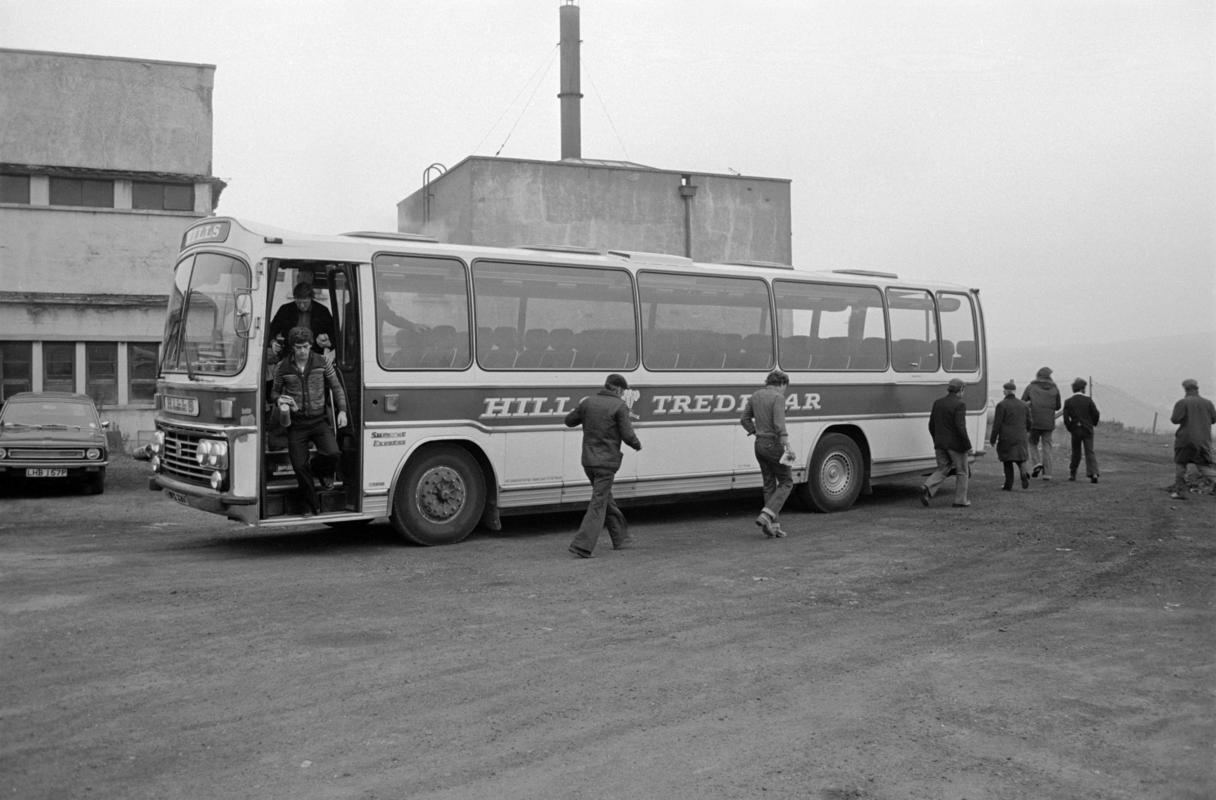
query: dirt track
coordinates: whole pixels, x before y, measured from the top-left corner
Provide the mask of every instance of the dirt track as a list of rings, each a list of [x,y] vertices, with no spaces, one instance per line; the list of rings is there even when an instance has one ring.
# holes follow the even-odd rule
[[[0,795],[21,798],[813,798],[825,800],[1035,798],[1211,798],[1216,790],[1216,623],[1216,497],[1171,501],[1162,490],[1172,477],[1167,441],[1099,431],[1102,483],[1034,482],[1029,492],[1004,493],[991,454],[976,467],[971,509],[919,506],[914,483],[886,489],[844,515],[786,514],[786,540],[763,540],[751,524],[755,498],[627,511],[641,546],[579,562],[564,551],[578,518],[568,514],[507,520],[503,534],[479,534],[452,548],[399,547],[388,527],[253,532],[181,507],[142,488],[142,463],[121,464],[103,497],[52,495],[0,499]]]

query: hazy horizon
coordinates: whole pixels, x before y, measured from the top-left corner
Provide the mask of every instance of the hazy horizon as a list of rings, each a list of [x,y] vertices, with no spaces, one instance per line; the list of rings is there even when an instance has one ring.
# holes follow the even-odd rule
[[[711,0],[583,0],[581,10],[583,156],[630,161],[665,169],[791,179],[794,261],[802,269],[871,268],[981,288],[991,343],[1097,343],[1162,331],[1210,335],[1216,328],[1216,12],[1210,2],[1171,0],[1149,3],[935,0],[913,4],[886,0],[778,0],[756,5]],[[0,47],[214,64],[214,174],[229,183],[216,211],[307,232],[396,228],[395,203],[421,187],[423,171],[434,162],[451,166],[470,155],[556,160],[560,157],[557,46],[559,0],[421,2],[216,0],[205,7],[166,0],[0,2]]]

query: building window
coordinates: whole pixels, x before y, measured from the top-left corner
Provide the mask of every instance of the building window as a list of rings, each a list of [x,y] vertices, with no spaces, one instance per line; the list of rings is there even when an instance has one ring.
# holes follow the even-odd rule
[[[25,391],[32,391],[32,344],[28,342],[0,342],[0,402],[17,393]]]
[[[114,208],[114,181],[108,180],[56,177],[50,177],[50,204],[56,206],[74,206]]]
[[[30,176],[24,175],[0,174],[0,202],[5,203],[30,204]]]
[[[116,405],[118,401],[117,366],[117,344],[112,342],[86,342],[86,392],[99,407]]]
[[[48,342],[43,344],[43,390],[48,391],[54,391],[75,392],[75,361],[76,347],[74,343],[66,343],[60,342],[52,343]]]
[[[194,184],[179,184],[135,181],[132,185],[132,208],[136,209],[194,211]]]
[[[128,404],[153,404],[156,386],[156,371],[158,356],[158,345],[154,343],[145,343],[133,342],[127,344],[128,396]]]

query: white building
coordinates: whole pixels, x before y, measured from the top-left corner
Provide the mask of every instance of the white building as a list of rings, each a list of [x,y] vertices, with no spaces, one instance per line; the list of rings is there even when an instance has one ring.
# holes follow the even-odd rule
[[[225,184],[212,175],[212,99],[214,66],[0,48],[0,399],[25,390],[69,390],[92,395],[106,418],[112,420],[128,448],[138,446],[151,430],[157,344],[161,337],[172,267],[182,232],[193,219],[210,215]]]

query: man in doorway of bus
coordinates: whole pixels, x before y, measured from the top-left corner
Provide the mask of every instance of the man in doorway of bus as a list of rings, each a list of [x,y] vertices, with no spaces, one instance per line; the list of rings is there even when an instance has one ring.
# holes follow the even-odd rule
[[[624,377],[615,373],[607,376],[604,387],[594,395],[583,398],[575,409],[567,414],[564,420],[567,427],[583,426],[581,464],[592,486],[592,495],[578,532],[569,546],[569,552],[581,558],[591,557],[602,530],[606,528],[615,549],[623,549],[633,543],[625,518],[611,495],[614,479],[622,461],[621,442],[627,444],[637,452],[643,448],[632,427],[629,408],[621,396],[629,385]]]
[[[333,317],[328,308],[315,301],[314,287],[309,282],[298,282],[293,289],[293,300],[280,306],[273,317],[267,329],[267,337],[271,351],[277,357],[284,358],[282,339],[292,329],[299,327],[309,330],[312,335],[312,344],[314,352],[324,354],[332,361],[332,350],[335,339],[335,329]]]
[[[1011,379],[1004,384],[1004,398],[995,406],[990,439],[990,443],[995,446],[998,458],[1002,463],[1004,471],[1003,491],[1011,491],[1013,487],[1015,464],[1020,477],[1022,489],[1029,489],[1029,474],[1024,466],[1029,454],[1028,433],[1030,429],[1030,415],[1026,404],[1016,398],[1016,383]]]
[[[1075,481],[1077,472],[1083,452],[1087,476],[1091,483],[1099,483],[1099,472],[1094,445],[1094,429],[1099,423],[1100,413],[1093,400],[1084,393],[1087,386],[1087,381],[1079,377],[1072,382],[1071,387],[1074,394],[1063,402],[1063,420],[1065,428],[1071,435],[1071,450],[1069,466],[1069,481]]]
[[[278,364],[272,387],[272,396],[276,397],[279,411],[290,410],[290,420],[287,430],[289,459],[296,476],[304,504],[313,515],[320,513],[320,506],[314,483],[314,475],[319,476],[322,488],[328,490],[334,488],[334,472],[340,453],[334,432],[329,425],[326,400],[326,387],[331,392],[337,412],[337,427],[341,429],[347,426],[347,403],[345,394],[334,367],[323,357],[312,351],[312,333],[308,328],[295,327],[286,336],[292,353]],[[316,446],[316,456],[309,462],[309,442]]]
[[[1200,395],[1197,381],[1189,378],[1181,382],[1185,395],[1174,405],[1170,420],[1178,426],[1175,438],[1175,480],[1170,497],[1177,500],[1185,499],[1188,490],[1186,475],[1188,464],[1195,464],[1201,477],[1211,481],[1216,480],[1216,461],[1213,456],[1211,433],[1211,426],[1216,423],[1216,408],[1212,401]],[[1211,491],[1216,495],[1216,484]]]
[[[1053,371],[1048,367],[1042,367],[1037,371],[1035,380],[1030,383],[1023,394],[1022,400],[1028,404],[1031,416],[1031,429],[1029,437],[1029,444],[1035,463],[1031,476],[1051,480],[1052,474],[1052,462],[1051,455],[1056,414],[1061,409],[1061,395],[1051,376]]]
[[[921,504],[927,507],[941,484],[953,469],[956,478],[953,507],[966,507],[970,505],[967,494],[969,481],[967,457],[972,447],[966,425],[966,405],[962,398],[965,388],[964,382],[958,378],[953,378],[948,382],[947,394],[934,402],[929,416],[929,431],[933,439],[937,468],[926,480],[920,491]]]
[[[764,505],[755,522],[766,537],[779,538],[787,536],[778,523],[778,516],[793,486],[791,470],[788,463],[794,460],[785,423],[785,398],[789,383],[788,375],[780,370],[774,370],[767,375],[764,386],[752,394],[744,406],[740,422],[749,435],[755,435],[754,453],[762,475]]]

